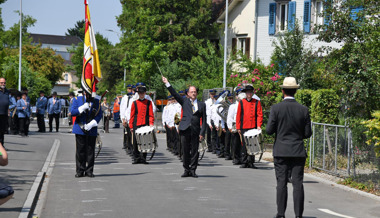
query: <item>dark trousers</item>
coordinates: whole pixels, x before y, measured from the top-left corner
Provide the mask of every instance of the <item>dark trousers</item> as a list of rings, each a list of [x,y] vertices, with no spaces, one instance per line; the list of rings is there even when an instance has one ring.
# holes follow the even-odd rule
[[[56,129],[57,133],[59,130],[59,114],[49,114],[49,129],[51,133],[53,126],[52,128],[53,118],[55,119]]]
[[[165,125],[166,135],[166,139],[167,149],[170,151],[172,151],[171,144],[171,130],[166,126],[168,125]]]
[[[93,173],[95,157],[95,150],[96,136],[91,136],[75,134],[76,144],[76,171],[78,174],[85,173]]]
[[[19,133],[19,127],[18,120],[18,116],[16,114],[12,117],[11,118],[11,124],[10,126],[11,134],[14,134],[15,135]]]
[[[225,135],[225,146],[224,153],[226,157],[231,157],[231,144],[232,134],[227,128]]]
[[[107,133],[109,133],[109,121],[110,117],[108,116],[104,116],[103,119],[103,130]]]
[[[218,139],[220,151],[221,156],[222,155],[224,155],[225,149],[225,132],[221,131],[220,137],[218,134]]]
[[[40,132],[44,132],[46,131],[44,118],[44,114],[37,114],[37,120],[38,128]]]
[[[248,130],[241,130],[242,144],[243,142],[242,151],[242,155],[241,160],[242,164],[247,164],[248,166],[252,166],[255,161],[255,155],[249,155],[247,152],[246,144],[244,138],[244,133]]]
[[[305,157],[274,157],[274,161],[275,171],[277,183],[277,193],[276,197],[277,205],[277,215],[284,216],[286,211],[288,194],[287,189],[288,177],[288,173],[291,172],[292,181],[293,189],[293,193],[294,211],[296,216],[302,216],[304,209],[304,190],[303,185],[304,167],[306,159]]]
[[[208,146],[211,146],[211,130],[209,126],[210,125],[205,125],[207,126],[206,131],[206,141]]]
[[[114,124],[115,122],[114,128],[119,128],[120,126],[120,112],[115,112],[113,116],[114,116]]]
[[[146,161],[147,153],[142,153],[138,150],[138,146],[137,144],[135,131],[133,131],[133,156],[135,161],[145,162]]]
[[[132,134],[128,125],[126,125],[128,126],[124,128],[124,134],[123,143],[123,147],[127,149],[129,153],[133,151],[132,140]]]
[[[191,130],[191,127],[190,127],[183,131],[180,131],[181,142],[183,146],[183,166],[185,170],[185,171],[189,172],[190,171],[194,171],[197,169],[199,154],[198,150],[199,146],[199,133],[195,133],[197,132]]]
[[[239,133],[231,133],[231,144],[233,152],[233,162],[236,163],[241,163],[241,159],[242,147],[241,141]]]
[[[216,151],[217,149],[217,132],[215,127],[216,126],[212,124],[213,128],[211,131],[211,151]]]
[[[4,147],[4,135],[7,129],[8,121],[8,116],[7,114],[5,115],[0,115],[0,142]]]
[[[29,128],[30,120],[27,116],[26,118],[20,118],[18,119],[19,123],[20,134],[23,135],[27,136],[29,131]]]
[[[171,136],[171,146],[175,155],[178,155],[179,154],[178,149],[178,137],[179,139],[177,129],[175,127],[171,127],[173,128],[170,128]]]

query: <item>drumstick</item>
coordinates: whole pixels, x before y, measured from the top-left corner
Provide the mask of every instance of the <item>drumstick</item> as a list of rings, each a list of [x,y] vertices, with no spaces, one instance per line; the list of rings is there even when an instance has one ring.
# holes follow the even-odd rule
[[[156,64],[162,77],[164,77],[158,64],[157,63],[156,59],[154,58]]]

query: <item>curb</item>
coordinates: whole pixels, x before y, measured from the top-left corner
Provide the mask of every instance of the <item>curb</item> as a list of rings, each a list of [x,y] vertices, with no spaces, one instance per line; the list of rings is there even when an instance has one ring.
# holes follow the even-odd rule
[[[51,173],[49,166],[54,165],[55,158],[60,144],[60,141],[56,138],[51,149],[40,172],[38,173],[34,182],[30,190],[25,202],[19,215],[19,218],[25,218],[32,217],[33,214],[38,204],[41,191],[43,189],[45,181],[45,177],[47,179],[49,171]],[[47,181],[48,183],[48,178]]]
[[[326,184],[331,185],[338,188],[342,189],[346,191],[355,193],[360,195],[366,197],[370,198],[374,200],[380,201],[380,196],[379,196],[366,192],[356,189],[349,187],[344,185],[338,184],[329,180],[324,179],[309,173],[305,173],[304,175],[308,177],[323,183]]]

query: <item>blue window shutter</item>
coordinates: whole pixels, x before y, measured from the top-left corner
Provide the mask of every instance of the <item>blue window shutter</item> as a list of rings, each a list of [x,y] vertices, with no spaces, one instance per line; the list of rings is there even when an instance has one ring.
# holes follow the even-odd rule
[[[355,22],[358,18],[357,14],[362,10],[363,10],[363,7],[358,7],[351,9],[350,17],[351,17]]]
[[[296,3],[295,1],[291,1],[290,3],[289,1],[288,16],[288,31],[292,31],[294,29],[295,23],[296,7]]]
[[[325,15],[324,20],[324,25],[327,25],[328,26],[330,22],[330,15]],[[324,3],[323,8],[324,6],[324,12],[327,8],[326,4],[329,2],[332,2],[329,0],[325,0]]]
[[[274,35],[276,30],[276,3],[270,3],[269,8],[269,35]]]
[[[306,33],[310,33],[310,26],[311,10],[311,0],[305,0],[304,3],[304,32]]]

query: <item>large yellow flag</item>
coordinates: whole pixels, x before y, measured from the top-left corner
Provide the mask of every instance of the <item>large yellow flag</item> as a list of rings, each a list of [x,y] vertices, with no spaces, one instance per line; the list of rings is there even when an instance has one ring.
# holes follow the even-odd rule
[[[90,13],[88,5],[88,0],[84,0],[85,8],[85,28],[84,51],[83,66],[81,82],[83,90],[84,91],[95,96],[96,88],[96,84],[100,81],[101,77],[101,72],[98,52],[96,42],[95,35],[92,27],[92,23],[90,17]]]

